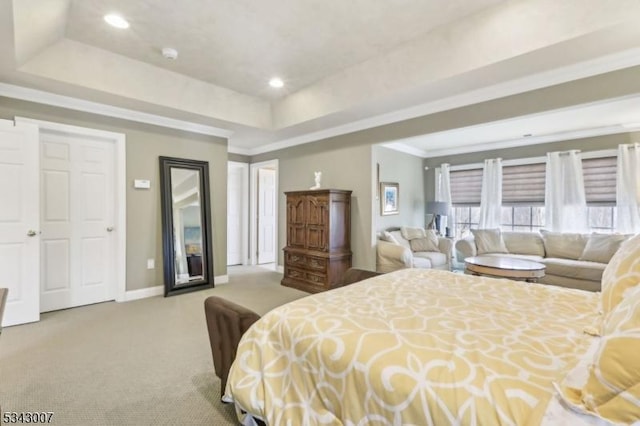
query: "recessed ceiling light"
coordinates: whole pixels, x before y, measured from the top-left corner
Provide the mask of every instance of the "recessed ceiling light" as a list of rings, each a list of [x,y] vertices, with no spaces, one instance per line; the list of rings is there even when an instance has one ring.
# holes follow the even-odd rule
[[[269,85],[274,88],[281,88],[285,85],[284,84],[283,80],[277,77],[273,77],[269,82]]]
[[[178,55],[178,51],[177,50],[173,48],[166,47],[162,49],[162,54],[164,58],[173,60],[177,59]]]
[[[115,14],[109,14],[104,16],[104,20],[109,24],[114,27],[122,29],[126,29],[129,28],[130,24],[123,18],[119,15]]]

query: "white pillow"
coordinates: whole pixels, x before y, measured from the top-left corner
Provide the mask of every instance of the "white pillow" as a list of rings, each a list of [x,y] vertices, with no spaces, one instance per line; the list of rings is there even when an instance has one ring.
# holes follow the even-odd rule
[[[400,244],[399,243],[395,237],[389,232],[387,231],[382,231],[379,237],[380,240],[396,244]]]
[[[411,250],[415,252],[439,252],[438,241],[438,237],[434,230],[428,230],[425,237],[411,239],[410,242]]]
[[[584,250],[589,237],[587,235],[576,233],[567,233],[553,232],[545,230],[540,230],[544,243],[546,255],[547,258],[563,258],[576,260],[580,258]]]
[[[590,236],[579,260],[584,261],[589,261],[603,263],[607,264],[619,248],[622,242],[624,242],[628,237],[627,235],[617,234],[604,234],[592,233]]]
[[[508,251],[503,240],[500,229],[471,229],[477,248],[477,252],[479,255],[489,253],[508,253]]]
[[[407,240],[410,240],[418,238],[423,238],[427,236],[426,231],[425,229],[421,228],[417,228],[402,226],[401,229],[401,233],[403,237]]]

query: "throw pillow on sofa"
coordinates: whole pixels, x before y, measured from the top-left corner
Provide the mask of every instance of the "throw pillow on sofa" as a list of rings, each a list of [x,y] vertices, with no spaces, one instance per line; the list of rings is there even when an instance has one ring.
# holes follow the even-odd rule
[[[421,238],[415,238],[410,240],[411,250],[415,252],[439,252],[438,243],[438,238],[434,230],[427,230],[425,236]]]
[[[388,231],[384,231],[380,234],[379,238],[380,240],[388,242],[395,244],[399,244],[399,243],[395,237],[389,232]]]
[[[545,230],[540,230],[544,244],[547,258],[561,258],[578,260],[581,257],[588,240],[588,236],[583,234],[575,233],[567,233],[553,232]]]
[[[479,255],[489,253],[508,253],[508,251],[503,240],[500,229],[472,229],[471,231],[474,237],[475,243],[477,247],[477,252]]]
[[[418,238],[423,238],[427,236],[427,232],[425,229],[421,228],[403,226],[400,228],[402,236],[408,241]]]
[[[622,242],[626,240],[629,236],[618,234],[604,234],[592,233],[579,259],[583,261],[589,261],[603,263],[608,263],[619,248]]]

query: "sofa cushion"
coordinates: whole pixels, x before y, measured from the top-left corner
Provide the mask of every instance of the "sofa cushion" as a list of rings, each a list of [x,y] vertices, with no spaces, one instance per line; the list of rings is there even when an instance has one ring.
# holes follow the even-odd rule
[[[383,231],[380,235],[379,239],[384,241],[396,244],[400,244],[399,243],[395,237],[389,232],[387,231]]]
[[[509,253],[514,254],[533,255],[541,257],[545,257],[545,249],[543,241],[539,233],[535,232],[502,232],[502,238]]]
[[[413,259],[413,267],[416,268],[420,268],[427,269],[432,268],[432,264],[430,259],[425,257],[414,256]],[[421,253],[425,253],[427,252],[423,252]]]
[[[444,265],[447,263],[447,257],[445,253],[437,252],[433,251],[429,252],[422,251],[414,253],[414,264],[419,261],[429,260],[430,267],[436,267]]]
[[[406,240],[410,240],[418,238],[423,238],[426,236],[427,232],[425,229],[412,227],[403,226],[399,229],[402,235]]]
[[[417,252],[435,252],[439,251],[438,246],[438,238],[434,231],[430,230],[426,232],[426,237],[411,239],[410,244],[412,251]]]
[[[589,238],[581,256],[580,260],[604,263],[608,263],[620,246],[622,242],[626,240],[629,236],[618,234],[604,234],[592,233]]]
[[[396,239],[397,243],[409,249],[411,249],[409,241],[403,237],[401,231],[399,230],[395,230],[397,231],[391,231],[390,233],[392,237]]]
[[[479,255],[489,253],[509,253],[502,238],[500,229],[472,229],[472,231],[477,248],[477,252]]]
[[[592,262],[558,258],[546,258],[541,261],[546,267],[545,273],[548,275],[552,275],[594,281],[600,281],[605,268],[607,264]]]
[[[553,232],[545,230],[540,230],[544,244],[546,255],[549,258],[559,258],[572,259],[576,260],[580,258],[586,245],[588,239],[588,235],[576,233],[565,233]]]

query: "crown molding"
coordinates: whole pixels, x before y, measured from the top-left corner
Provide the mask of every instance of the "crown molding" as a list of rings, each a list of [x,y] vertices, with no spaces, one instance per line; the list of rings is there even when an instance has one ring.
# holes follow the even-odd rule
[[[412,155],[419,157],[426,158],[429,152],[423,150],[401,142],[394,142],[392,143],[385,143],[380,145],[384,147],[393,150],[400,152]]]
[[[235,132],[220,128],[143,112],[85,100],[24,87],[4,83],[0,83],[0,96],[27,101],[85,112],[142,123],[207,135],[228,138]]]
[[[473,145],[468,145],[451,148],[432,150],[426,152],[425,158],[430,158],[476,152],[480,152],[501,149],[505,149],[530,145],[586,138],[591,137],[623,133],[628,133],[630,130],[619,125],[594,128],[556,133],[547,135],[526,137],[515,139],[498,141]]]
[[[243,155],[249,156],[253,155],[252,151],[249,149],[237,147],[231,146],[233,145],[228,145],[228,153]]]

